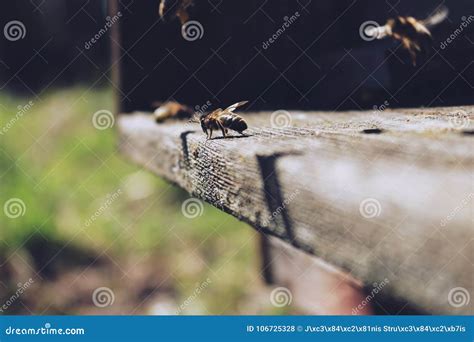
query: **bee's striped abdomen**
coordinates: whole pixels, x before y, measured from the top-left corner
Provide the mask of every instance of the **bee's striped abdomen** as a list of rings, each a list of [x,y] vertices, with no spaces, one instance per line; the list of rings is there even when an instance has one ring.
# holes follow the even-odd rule
[[[219,119],[223,126],[232,130],[236,131],[240,133],[247,129],[248,127],[244,119],[241,117],[235,114],[227,114],[229,115],[224,115],[221,117]]]

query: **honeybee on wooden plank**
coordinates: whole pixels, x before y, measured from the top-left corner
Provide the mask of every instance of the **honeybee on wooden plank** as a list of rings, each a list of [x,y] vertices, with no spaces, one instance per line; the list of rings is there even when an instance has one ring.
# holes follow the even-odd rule
[[[229,129],[237,132],[243,135],[243,131],[245,131],[248,127],[248,126],[244,119],[240,116],[234,113],[236,109],[248,103],[248,101],[243,101],[234,104],[225,109],[219,108],[210,113],[201,115],[199,119],[200,124],[203,131],[206,135],[207,139],[211,139],[214,130],[220,129],[224,138],[226,137]]]
[[[161,0],[159,7],[159,13],[160,17],[164,20],[169,20],[175,17],[178,17],[182,25],[183,25],[188,21],[190,17],[188,12],[188,8],[193,5],[193,0]]]
[[[389,37],[401,42],[402,46],[409,52],[413,65],[416,66],[417,58],[420,53],[425,53],[432,43],[432,37],[430,29],[444,21],[447,17],[449,12],[447,8],[443,7],[427,19],[419,20],[413,17],[400,17],[388,19],[387,23],[381,27],[374,27],[366,31],[366,35],[381,39]]]
[[[187,106],[177,102],[169,101],[170,102],[161,103],[157,102],[153,104],[157,107],[153,114],[156,122],[161,123],[167,120],[172,119],[182,120],[192,118],[194,114],[193,109]]]

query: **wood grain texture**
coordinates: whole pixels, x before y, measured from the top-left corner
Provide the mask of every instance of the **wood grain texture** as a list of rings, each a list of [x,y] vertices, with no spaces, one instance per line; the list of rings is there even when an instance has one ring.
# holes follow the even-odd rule
[[[350,274],[367,286],[389,280],[383,291],[387,295],[410,307],[423,312],[451,314],[469,314],[473,312],[472,300],[466,305],[458,306],[451,290],[462,287],[468,295],[473,294],[473,260],[474,142],[472,132],[474,121],[474,107],[459,107],[371,112],[291,112],[290,123],[285,127],[276,127],[286,116],[272,117],[270,113],[244,114],[249,124],[248,137],[219,138],[207,141],[198,124],[171,122],[158,125],[144,112],[119,117],[120,149],[132,160],[185,189],[193,195],[206,201],[248,223],[260,231],[278,237]]]

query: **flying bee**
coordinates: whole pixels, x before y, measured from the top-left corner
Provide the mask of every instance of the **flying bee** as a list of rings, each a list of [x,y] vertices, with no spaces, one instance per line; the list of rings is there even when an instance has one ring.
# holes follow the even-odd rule
[[[432,43],[432,37],[430,29],[444,21],[447,17],[449,12],[447,8],[443,7],[431,16],[424,20],[419,20],[412,17],[400,17],[388,19],[387,23],[383,26],[369,29],[365,32],[369,36],[378,39],[382,39],[387,37],[391,37],[396,40],[401,42],[402,46],[409,52],[413,65],[416,66],[416,63],[418,54],[426,52],[429,47]]]
[[[157,102],[153,104],[157,107],[153,114],[155,119],[157,123],[161,123],[167,120],[172,119],[176,119],[181,120],[188,119],[193,117],[194,113],[193,109],[187,106],[177,102],[169,101],[170,102],[161,103]]]
[[[199,119],[203,132],[207,135],[207,139],[211,139],[212,137],[213,130],[221,130],[224,138],[226,137],[229,129],[237,132],[243,135],[243,131],[244,131],[248,128],[247,124],[243,118],[233,112],[236,110],[236,109],[248,103],[248,101],[243,101],[234,104],[224,110],[220,108],[213,111],[207,114],[202,114]]]
[[[190,17],[188,12],[188,8],[193,5],[193,0],[161,0],[159,7],[159,13],[160,17],[164,20],[169,20],[174,17],[178,17],[182,25],[183,25],[188,21]]]

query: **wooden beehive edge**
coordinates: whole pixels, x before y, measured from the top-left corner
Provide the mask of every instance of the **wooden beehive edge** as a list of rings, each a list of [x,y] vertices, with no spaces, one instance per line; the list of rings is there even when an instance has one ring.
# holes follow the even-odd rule
[[[187,190],[194,196],[204,200],[248,223],[261,232],[275,236],[346,271],[369,287],[388,280],[382,292],[425,312],[452,314],[468,314],[472,312],[472,304],[457,306],[451,299],[453,289],[462,288],[472,294],[472,232],[474,184],[473,179],[474,154],[472,135],[474,107],[334,113],[289,111],[290,117],[278,118],[270,113],[245,114],[249,125],[248,136],[206,140],[199,126],[184,122],[155,123],[149,114],[139,113],[119,116],[120,148],[131,160]]]

